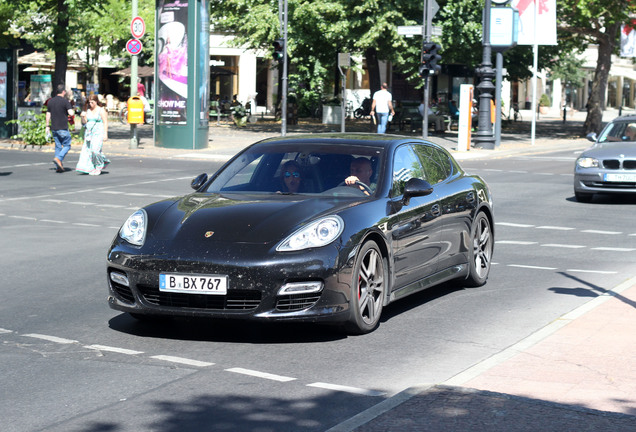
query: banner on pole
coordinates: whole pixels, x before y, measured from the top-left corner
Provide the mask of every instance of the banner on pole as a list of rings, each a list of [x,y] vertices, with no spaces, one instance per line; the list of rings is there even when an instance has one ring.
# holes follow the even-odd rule
[[[557,41],[556,4],[556,0],[513,0],[511,4],[513,8],[517,9],[519,13],[518,45],[556,45]]]
[[[636,57],[636,32],[634,27],[636,26],[636,20],[632,20],[630,24],[625,24],[621,26],[620,45],[620,57]]]

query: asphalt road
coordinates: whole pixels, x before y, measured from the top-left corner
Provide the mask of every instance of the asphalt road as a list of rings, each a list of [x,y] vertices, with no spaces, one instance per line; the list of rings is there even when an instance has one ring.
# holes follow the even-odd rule
[[[157,325],[143,324],[106,306],[106,251],[120,225],[132,211],[149,202],[189,192],[189,181],[200,172],[214,172],[219,163],[191,160],[114,157],[105,174],[94,178],[71,172],[55,174],[49,153],[0,150],[0,258],[2,273],[0,287],[0,413],[4,431],[200,431],[205,430],[324,431],[410,386],[443,382],[476,363],[512,345],[555,319],[635,274],[636,229],[633,225],[634,198],[601,198],[588,205],[575,202],[572,190],[573,152],[466,161],[462,165],[487,179],[495,196],[496,234],[495,261],[488,284],[481,288],[466,290],[446,285],[413,296],[387,307],[378,331],[365,336],[347,337],[328,327],[305,325],[272,325],[219,321],[170,321]]]

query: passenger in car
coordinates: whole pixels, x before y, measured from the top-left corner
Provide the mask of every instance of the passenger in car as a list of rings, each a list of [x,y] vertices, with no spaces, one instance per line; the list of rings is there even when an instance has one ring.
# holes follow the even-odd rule
[[[297,162],[291,160],[282,165],[281,172],[281,181],[283,189],[282,193],[298,193],[300,189],[302,180],[300,166]]]

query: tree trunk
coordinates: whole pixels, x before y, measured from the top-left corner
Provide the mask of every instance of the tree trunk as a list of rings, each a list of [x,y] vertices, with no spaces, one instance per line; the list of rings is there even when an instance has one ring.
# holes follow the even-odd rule
[[[598,54],[597,65],[593,79],[591,92],[586,106],[587,110],[587,116],[584,125],[584,135],[593,132],[600,133],[602,126],[602,116],[605,105],[605,93],[607,88],[610,68],[611,68],[611,56],[618,38],[618,31],[620,27],[620,23],[615,23],[608,27],[606,31],[602,36],[598,38]]]
[[[57,0],[58,14],[54,34],[55,68],[53,80],[53,88],[55,93],[55,88],[58,84],[65,83],[67,65],[68,61],[67,57],[69,36],[68,37],[69,18],[68,3],[64,0]]]
[[[369,76],[371,95],[376,91],[380,90],[381,86],[381,81],[379,63],[377,56],[377,52],[375,48],[368,48],[365,50],[365,54]]]

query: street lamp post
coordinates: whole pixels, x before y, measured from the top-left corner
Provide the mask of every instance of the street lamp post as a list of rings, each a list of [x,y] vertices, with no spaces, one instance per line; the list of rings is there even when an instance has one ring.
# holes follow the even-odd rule
[[[477,87],[479,94],[479,104],[478,129],[474,139],[475,147],[480,147],[486,149],[494,149],[495,145],[490,112],[495,86],[492,81],[495,76],[495,71],[492,67],[491,58],[490,31],[490,18],[491,0],[486,0],[484,8],[483,33],[483,54],[482,63],[476,71],[481,80]]]

